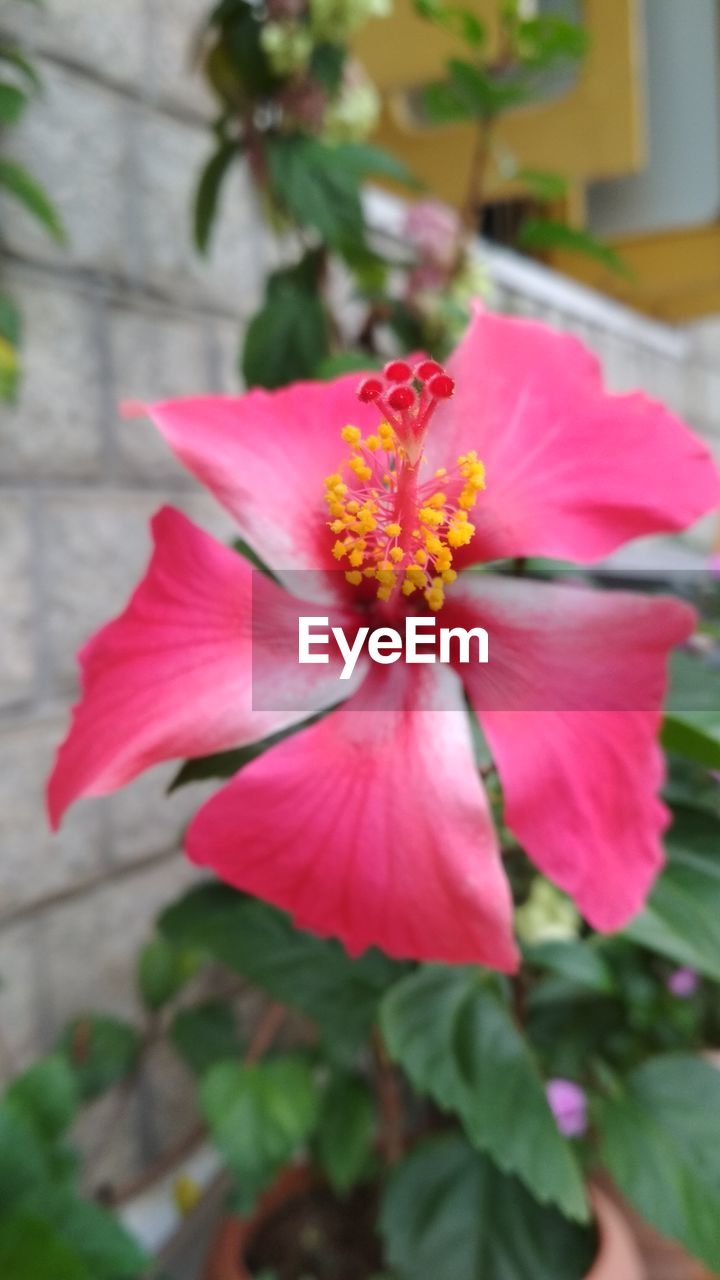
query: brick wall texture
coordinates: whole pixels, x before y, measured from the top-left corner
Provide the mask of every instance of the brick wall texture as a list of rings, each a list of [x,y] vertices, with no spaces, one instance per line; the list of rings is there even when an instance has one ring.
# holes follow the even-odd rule
[[[198,260],[189,241],[189,207],[193,182],[208,147],[205,124],[211,109],[200,82],[188,69],[188,45],[208,0],[46,0],[44,7],[3,0],[0,27],[21,39],[39,60],[45,92],[7,139],[7,151],[32,167],[60,208],[70,238],[67,248],[53,247],[18,208],[0,200],[4,284],[16,297],[25,316],[24,383],[18,408],[0,410],[0,1069],[6,1075],[49,1046],[68,1016],[92,1007],[133,1013],[133,957],[157,910],[193,878],[178,851],[179,833],[197,792],[163,798],[168,770],[157,770],[116,796],[83,804],[71,813],[59,837],[49,837],[42,800],[44,778],[75,692],[75,650],[90,631],[121,608],[148,555],[147,517],[169,499],[218,535],[228,529],[214,505],[193,486],[144,424],[120,422],[115,407],[121,399],[234,389],[238,328],[256,307],[270,250],[264,237],[247,176],[239,166],[225,195],[221,225],[209,261]],[[613,386],[645,385],[714,436],[720,429],[717,362],[720,328],[700,325],[683,354],[672,353],[640,322],[636,334],[575,315],[573,307],[500,286],[501,303],[514,310],[543,314],[584,336],[603,358]],[[149,1125],[147,1098],[158,1093],[158,1079],[147,1081],[120,1128],[120,1165],[127,1172],[165,1141],[158,1115],[175,1129],[178,1107],[157,1107]],[[174,1096],[183,1085],[171,1074]]]

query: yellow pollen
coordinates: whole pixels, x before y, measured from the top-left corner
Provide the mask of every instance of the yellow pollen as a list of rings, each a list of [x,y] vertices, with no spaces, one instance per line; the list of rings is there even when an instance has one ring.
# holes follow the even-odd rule
[[[445,515],[443,511],[438,511],[431,507],[425,506],[419,510],[419,517],[422,523],[436,527],[438,527],[444,523]]]
[[[429,481],[417,477],[426,458],[405,453],[405,427],[394,429],[389,422],[380,422],[374,433],[364,438],[360,430],[349,423],[339,432],[350,453],[336,472],[326,477],[324,486],[329,528],[335,539],[331,548],[334,559],[347,564],[346,580],[354,585],[373,579],[379,600],[390,601],[398,590],[406,598],[419,591],[432,611],[442,608],[445,588],[458,578],[452,566],[454,550],[469,544],[475,533],[475,526],[468,518],[485,486],[485,468],[473,450],[461,455],[453,469],[438,468]],[[442,479],[442,490],[433,486]]]
[[[358,478],[362,480],[369,480],[372,475],[372,470],[364,461],[360,456],[353,456],[350,460],[348,465]]]

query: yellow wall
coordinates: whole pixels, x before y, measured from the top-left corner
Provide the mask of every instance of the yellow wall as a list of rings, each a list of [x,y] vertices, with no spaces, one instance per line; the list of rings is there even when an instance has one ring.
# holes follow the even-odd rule
[[[720,311],[720,223],[705,226],[615,240],[613,244],[628,267],[628,279],[619,277],[592,260],[574,255],[555,253],[547,260],[557,269],[654,316],[670,321],[683,321]]]
[[[644,124],[639,39],[638,0],[584,0],[591,43],[575,85],[559,99],[519,109],[502,121],[497,138],[516,158],[521,167],[557,170],[576,185],[588,179],[621,175],[641,169],[644,158]],[[460,207],[463,203],[473,148],[474,130],[471,124],[419,127],[411,121],[407,108],[407,90],[441,78],[446,58],[466,55],[462,43],[414,14],[412,0],[395,0],[395,15],[369,25],[358,38],[355,49],[384,94],[384,110],[378,141],[403,158],[435,194]],[[485,19],[497,13],[498,0],[471,0],[471,6]],[[509,192],[512,187],[495,176],[488,188],[494,194]]]

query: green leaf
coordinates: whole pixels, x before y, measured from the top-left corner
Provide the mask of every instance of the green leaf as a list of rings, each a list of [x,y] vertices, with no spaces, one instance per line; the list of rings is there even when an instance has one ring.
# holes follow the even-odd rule
[[[608,994],[613,991],[614,983],[611,972],[597,947],[581,941],[569,941],[549,941],[529,946],[524,949],[525,960],[528,964],[542,968],[567,979],[575,985],[603,994]]]
[[[420,94],[420,100],[423,112],[429,122],[440,125],[473,119],[475,114],[473,108],[455,86],[447,82],[443,81],[424,86]]]
[[[294,734],[303,730],[318,722],[334,708],[330,707],[300,722],[243,747],[188,761],[182,766],[169,785],[168,794],[181,787],[193,782],[214,778],[230,778],[266,751]]]
[[[160,1009],[176,995],[197,970],[197,965],[193,956],[174,947],[163,937],[155,937],[144,946],[139,954],[137,964],[137,980],[140,993],[144,1003],[149,1010],[155,1011]]]
[[[521,83],[506,77],[500,78],[471,63],[455,58],[449,60],[447,66],[451,84],[459,95],[467,104],[475,116],[480,119],[490,120],[504,111],[525,101],[528,96],[527,88]]]
[[[375,1118],[374,1101],[366,1083],[358,1077],[347,1074],[338,1074],[331,1080],[322,1101],[314,1147],[316,1158],[332,1187],[340,1196],[349,1192],[367,1171],[371,1155]]]
[[[595,1253],[594,1232],[569,1222],[555,1210],[541,1207],[516,1180],[505,1176],[454,1132],[423,1142],[393,1171],[383,1196],[379,1226],[384,1241],[386,1259],[399,1280],[438,1276],[443,1280],[577,1280],[588,1273]]]
[[[200,1103],[215,1142],[238,1183],[241,1209],[246,1212],[251,1209],[257,1196],[269,1183],[281,1167],[309,1137],[317,1119],[318,1099],[310,1067],[301,1057],[286,1056],[250,1066],[231,1062],[218,1064],[209,1071],[200,1088]]]
[[[328,1049],[340,1053],[362,1044],[374,1020],[382,993],[405,969],[373,949],[352,960],[337,942],[321,939],[296,929],[284,913],[217,883],[194,889],[160,916],[159,928],[175,945],[197,946],[266,991],[274,999],[300,1010],[316,1022],[327,1040]]]
[[[19,310],[7,295],[0,295],[0,401],[15,403],[20,377],[20,364],[18,350],[21,339],[21,318]]]
[[[113,1215],[99,1205],[80,1198],[71,1191],[57,1188],[41,1188],[24,1200],[20,1207],[21,1211],[45,1223],[53,1232],[86,1266],[88,1276],[95,1280],[130,1280],[145,1270],[149,1261],[135,1241]]]
[[[381,177],[391,179],[412,189],[417,189],[422,186],[405,164],[392,154],[377,146],[367,142],[348,142],[336,143],[332,148],[332,158],[334,165],[352,176],[359,182],[371,177]]]
[[[120,1082],[131,1073],[137,1063],[142,1043],[140,1034],[132,1025],[110,1016],[93,1014],[80,1016],[68,1025],[61,1038],[59,1046],[67,1056],[76,1076],[82,1099],[90,1100]]]
[[[692,1055],[666,1055],[644,1064],[632,1073],[621,1096],[605,1099],[598,1110],[601,1158],[615,1182],[639,1212],[664,1235],[677,1240],[715,1271],[720,1270],[720,1234],[718,1230],[718,1205],[720,1201],[720,1071]]]
[[[306,259],[299,266],[274,273],[269,277],[264,305],[254,317],[247,329],[242,356],[242,374],[248,386],[261,386],[271,389],[311,376],[328,351],[329,333],[327,314],[317,286],[317,276],[307,279]]]
[[[33,92],[39,91],[42,86],[40,76],[31,61],[17,48],[6,45],[0,43],[0,60],[12,66],[19,72],[26,82],[28,88]]]
[[[527,219],[521,226],[518,236],[518,243],[524,249],[535,252],[544,252],[557,249],[577,253],[594,259],[610,270],[620,275],[627,276],[628,271],[621,257],[611,246],[582,230],[551,219],[537,217]]]
[[[0,1274],[6,1280],[96,1280],[75,1250],[68,1246],[43,1220],[27,1215],[14,1215],[0,1223]]]
[[[720,978],[720,823],[715,817],[705,811],[677,808],[666,841],[669,859],[655,886],[645,909],[623,930],[623,936],[665,956],[680,964],[693,967],[717,982]]]
[[[568,187],[568,182],[562,175],[553,172],[528,168],[521,168],[511,176],[540,200],[549,202],[559,200],[566,194]]]
[[[219,1000],[208,1000],[188,1009],[180,1010],[173,1019],[170,1029],[170,1037],[177,1051],[191,1070],[201,1076],[218,1062],[241,1057],[242,1047],[238,1033],[235,1011],[228,1002]]]
[[[505,1172],[517,1174],[540,1201],[556,1203],[568,1215],[584,1221],[588,1213],[580,1172],[571,1148],[558,1130],[546,1098],[544,1086],[529,1049],[497,991],[479,977],[478,971],[426,966],[393,987],[382,1003],[381,1026],[390,1057],[404,1069],[416,1089],[431,1096],[441,1107],[457,1113],[472,1144],[489,1154]]]
[[[366,372],[374,368],[380,368],[382,363],[380,359],[369,355],[364,352],[353,352],[349,351],[341,354],[331,355],[322,360],[316,371],[316,377],[325,380],[330,380],[349,372]]]
[[[380,1028],[389,1056],[404,1070],[413,1086],[421,1093],[428,1093],[443,1110],[455,1110],[459,1097],[465,1097],[455,1061],[450,1051],[456,1018],[469,989],[469,972],[463,968],[438,965],[424,965],[393,986],[383,998],[380,1009]]]
[[[12,299],[6,295],[0,295],[0,336],[15,347],[20,344],[22,333],[22,327],[21,316],[18,308]]]
[[[414,7],[418,15],[433,22],[438,26],[461,39],[475,51],[479,50],[485,43],[487,36],[486,27],[472,10],[456,6],[448,6],[441,0],[414,0]]]
[[[244,539],[234,539],[232,543],[233,548],[241,555],[248,560],[251,565],[271,581],[278,582],[280,581],[276,574],[265,564],[254,550]]]
[[[512,1020],[506,1006],[496,990],[476,983],[459,1009],[454,1028],[452,1048],[464,1090],[459,1097],[460,1114],[470,1140],[489,1155],[504,1172],[516,1174],[540,1202],[556,1204],[566,1215],[584,1222],[589,1216],[581,1173],[570,1146],[559,1131],[547,1101],[545,1089],[528,1044]]]
[[[62,223],[53,205],[41,187],[22,166],[8,159],[0,158],[0,187],[4,188],[22,204],[28,213],[38,221],[55,241],[62,244],[66,238]]]
[[[314,46],[308,70],[309,76],[320,84],[330,94],[335,94],[341,87],[343,72],[347,57],[347,49],[341,45],[328,42],[322,42]]]
[[[216,217],[219,197],[223,181],[233,161],[239,155],[239,145],[235,142],[222,142],[207,162],[201,173],[196,193],[194,207],[194,236],[196,246],[201,253],[206,253],[209,245],[212,228]]]
[[[669,770],[664,791],[665,798],[671,807],[683,808],[688,807],[704,811],[720,819],[720,789],[715,778],[701,765],[682,757],[671,757],[669,761]]]
[[[431,122],[439,124],[468,120],[491,121],[503,112],[526,101],[528,94],[527,88],[519,82],[508,79],[500,79],[476,66],[458,59],[452,59],[448,64],[449,79],[425,86],[421,92],[421,100],[425,113]]]
[[[53,1171],[52,1151],[41,1137],[36,1126],[23,1109],[16,1108],[3,1100],[0,1104],[0,1204],[4,1213],[40,1185],[47,1185],[52,1181]]]
[[[0,126],[11,126],[17,123],[21,118],[28,103],[28,94],[15,85],[0,81]]]
[[[672,753],[686,757],[712,769],[720,769],[720,670],[685,653],[676,652],[671,659],[671,683],[662,738],[664,747]]]
[[[362,296],[372,300],[379,299],[385,301],[390,265],[387,259],[365,243],[346,241],[337,247],[345,264],[353,275],[357,288]],[[364,354],[366,362],[365,367],[380,367],[380,359],[362,351],[359,356]]]
[[[577,61],[587,53],[589,40],[587,29],[551,13],[520,21],[515,28],[515,40],[518,53],[525,66],[533,70],[545,69],[562,61]]]
[[[78,1089],[75,1076],[65,1056],[57,1053],[35,1063],[25,1072],[13,1080],[6,1093],[6,1100],[13,1108],[22,1110],[43,1139],[51,1141],[61,1136],[74,1120],[78,1103]]]
[[[20,365],[17,350],[0,335],[0,401],[11,404],[16,403],[20,374]]]
[[[337,147],[303,135],[277,135],[267,138],[265,151],[270,187],[278,203],[300,226],[314,228],[328,244],[335,245],[347,240],[362,240],[364,236],[364,222],[360,201],[357,174],[337,163]]]

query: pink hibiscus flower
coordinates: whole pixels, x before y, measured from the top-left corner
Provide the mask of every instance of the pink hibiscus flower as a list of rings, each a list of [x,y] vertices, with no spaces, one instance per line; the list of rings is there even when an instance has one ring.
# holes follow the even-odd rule
[[[122,614],[93,637],[80,656],[84,689],[48,786],[52,824],[77,797],[111,792],[156,762],[200,756],[257,741],[349,696],[345,704],[265,751],[200,808],[187,833],[187,854],[225,880],[292,913],[299,927],[340,938],[353,954],[374,943],[393,956],[484,964],[510,972],[516,965],[511,898],[485,793],[475,764],[464,696],[479,717],[503,785],[506,823],[541,871],[570,894],[593,927],[617,929],[640,908],[662,861],[661,835],[668,817],[658,795],[664,769],[657,738],[669,651],[693,630],[693,612],[679,602],[494,576],[457,572],[479,562],[530,555],[594,562],[638,535],[682,529],[720,501],[717,473],[708,451],[675,417],[643,395],[605,395],[596,362],[578,342],[536,323],[491,315],[479,308],[446,371],[428,360],[415,367],[422,389],[401,360],[357,386],[357,376],[229,398],[188,399],[150,405],[146,411],[178,457],[234,517],[242,536],[277,576],[271,582],[172,508],[153,519],[154,551],[146,575]],[[302,668],[302,709],[282,704],[286,669],[297,652],[297,619],[318,609],[297,598],[298,582],[347,630],[442,607],[442,624],[486,627],[501,660],[488,666],[358,667],[354,682],[339,682],[334,665]]]

